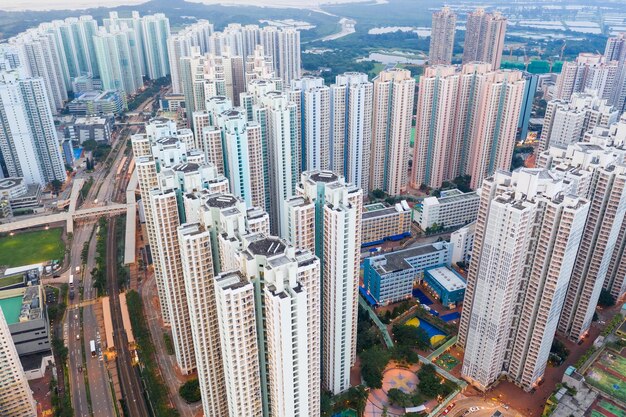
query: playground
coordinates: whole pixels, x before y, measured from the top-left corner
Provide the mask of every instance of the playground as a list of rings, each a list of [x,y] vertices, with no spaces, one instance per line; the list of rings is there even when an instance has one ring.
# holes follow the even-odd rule
[[[602,399],[596,403],[592,406],[591,410],[590,417],[626,417],[626,410],[612,402]]]
[[[610,397],[613,397],[623,402],[626,402],[626,360],[623,356],[605,352],[595,364],[591,367],[586,376],[586,382],[602,391]]]
[[[435,346],[445,339],[447,335],[442,331],[427,321],[416,317],[415,317],[408,320],[405,324],[413,327],[417,327],[421,328],[426,331],[430,339],[431,346]]]
[[[436,365],[449,372],[453,369],[461,362],[456,358],[448,353],[444,353],[438,357],[434,362]]]

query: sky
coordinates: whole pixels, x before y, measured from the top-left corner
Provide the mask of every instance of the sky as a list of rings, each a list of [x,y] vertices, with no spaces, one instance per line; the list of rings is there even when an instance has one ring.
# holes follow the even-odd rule
[[[95,7],[113,7],[123,5],[136,5],[144,2],[147,0],[2,0],[0,3],[0,10],[10,11],[33,10],[53,10],[76,9],[83,9]],[[292,7],[315,8],[321,4],[336,3],[356,2],[365,0],[191,0],[198,3],[211,4],[248,5],[275,7]]]

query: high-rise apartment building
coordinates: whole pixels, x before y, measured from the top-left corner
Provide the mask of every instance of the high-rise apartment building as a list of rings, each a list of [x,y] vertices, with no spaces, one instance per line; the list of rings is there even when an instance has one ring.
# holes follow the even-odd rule
[[[611,136],[605,135],[595,138],[591,135],[584,139],[592,141],[572,144],[567,147],[559,146],[552,147],[539,156],[538,165],[553,167],[570,182],[576,193],[590,200],[590,208],[564,305],[557,330],[572,340],[579,340],[585,337],[591,324],[601,290],[606,282],[621,289],[619,282],[615,284],[614,271],[618,266],[618,256],[613,256],[621,252],[624,236],[623,229],[626,212],[626,165],[624,165],[624,151],[621,147],[609,145],[605,142]]]
[[[569,101],[561,100],[553,100],[548,103],[545,114],[544,121],[539,143],[538,152],[542,152],[554,145],[566,145],[580,141],[586,132],[596,127],[602,127],[607,128],[618,120],[620,114],[616,108],[608,104],[606,99],[601,99],[594,93],[573,93]]]
[[[143,41],[145,61],[147,70],[146,75],[151,79],[155,79],[164,77],[170,73],[167,45],[167,40],[170,35],[170,29],[169,20],[162,12],[157,14],[145,16],[141,18],[142,36]]]
[[[210,233],[197,223],[187,223],[180,226],[178,230],[178,240],[180,244],[180,250],[189,318],[195,353],[197,370],[203,408],[205,415],[228,415],[228,409],[226,399],[226,386],[220,340],[220,332],[217,313],[214,273]]]
[[[330,124],[331,120],[330,111],[330,88],[324,85],[323,79],[318,77],[302,77],[304,78],[291,80],[291,91],[299,97],[301,121],[301,156],[302,170],[324,170],[329,168],[330,160]]]
[[[369,82],[366,74],[349,72],[337,76],[335,83],[330,86],[331,123],[330,132],[330,169],[338,175],[343,175],[347,181],[362,189],[365,195],[370,192],[369,179],[370,154],[371,150],[372,126],[373,84]]]
[[[0,308],[0,415],[10,417],[35,417],[38,415],[36,405],[25,375],[4,314]]]
[[[451,64],[453,54],[455,33],[456,29],[456,14],[448,7],[443,7],[442,10],[432,13],[432,22],[429,53],[429,65],[447,65]]]
[[[213,26],[208,20],[201,19],[185,28],[167,39],[168,53],[169,64],[172,82],[172,92],[175,94],[183,94],[180,78],[180,59],[186,56],[190,56],[192,47],[198,47],[199,53],[204,54],[208,53],[209,49],[209,38],[214,31]]]
[[[259,355],[257,335],[255,304],[255,289],[252,283],[237,270],[223,273],[216,277],[215,282],[216,305],[220,335],[220,339],[224,373],[229,416],[242,416],[259,417],[263,416]]]
[[[263,47],[266,54],[270,55],[273,59],[274,69],[278,77],[282,78],[285,85],[289,85],[292,79],[297,79],[301,77],[301,62],[300,33],[296,29],[290,28],[279,29],[271,26],[265,26],[260,31],[260,42]]]
[[[300,152],[296,127],[300,121],[297,117],[297,105],[288,98],[287,94],[276,91],[270,91],[258,97],[258,103],[254,107],[254,120],[261,125],[263,136],[266,140],[266,151],[264,155],[267,164],[266,189],[269,195],[270,221],[272,231],[284,236],[284,232],[281,228],[281,220],[285,215],[284,201],[294,195],[300,171],[300,162],[297,157]]]
[[[484,63],[471,63],[463,66],[460,70],[451,66],[440,66],[428,67],[420,80],[420,92],[417,105],[416,129],[411,182],[416,189],[423,184],[435,188],[440,187],[443,181],[448,181],[462,175],[471,175],[471,188],[477,188],[485,177],[500,169],[509,169],[516,138],[520,110],[526,84],[520,71],[492,70],[491,65]]]
[[[292,240],[293,244],[301,244],[308,247],[314,241],[315,253],[321,261],[322,305],[325,306],[322,313],[322,383],[324,387],[335,394],[347,390],[350,386],[350,369],[356,358],[356,335],[358,288],[358,280],[360,257],[359,252],[361,240],[362,191],[350,184],[346,184],[343,178],[330,171],[309,171],[303,173],[298,188],[298,198],[286,201],[289,216],[283,220],[288,224],[282,228],[289,231],[285,236]],[[303,201],[294,201],[300,197]]]
[[[466,28],[462,62],[465,64],[471,62],[485,62],[491,64],[493,69],[499,69],[503,52],[507,21],[507,19],[498,12],[490,13],[486,13],[484,9],[479,8],[475,11],[467,14]]]
[[[66,181],[66,173],[60,148],[44,81],[42,78],[25,78],[16,70],[0,71],[0,152],[5,169],[10,177],[22,177],[27,184],[35,184],[46,185],[53,180]]]
[[[109,90],[117,90],[128,95],[132,95],[136,93],[139,88],[143,86],[143,80],[141,74],[141,67],[139,59],[139,51],[137,47],[137,35],[135,31],[127,28],[123,29],[116,28],[112,28],[110,33],[102,29],[94,36],[94,41],[95,53],[101,77],[103,88]]]
[[[370,178],[369,185],[372,190],[380,189],[391,195],[397,195],[406,192],[409,145],[411,132],[415,87],[415,80],[408,70],[396,68],[382,71],[374,80],[373,87],[373,105],[372,138],[370,162]]]
[[[38,28],[34,28],[20,34],[13,38],[9,39],[9,45],[5,52],[16,56],[11,68],[23,67],[27,76],[43,78],[51,110],[60,110],[68,98],[67,91],[70,87],[70,80],[60,41],[51,28],[45,29],[47,25],[43,24]]]
[[[601,98],[606,99],[610,99],[614,90],[616,77],[618,72],[619,63],[616,61],[607,61],[603,55],[590,53],[581,53],[574,62],[564,62],[561,72],[558,76],[555,88],[554,99],[569,100],[574,92],[587,92],[592,89]]]
[[[526,390],[530,390],[538,384],[543,376],[583,232],[589,204],[586,200],[567,193],[567,185],[550,171],[539,169],[522,169],[511,174],[500,171],[482,183],[479,214],[475,229],[472,259],[469,272],[459,333],[459,342],[465,349],[462,376],[481,390],[486,390],[503,374]]]
[[[615,78],[613,90],[611,97],[610,103],[614,106],[621,112],[626,111],[626,66],[624,65],[626,62],[626,33],[622,32],[613,37],[609,37],[605,49],[604,58],[607,62],[614,61],[618,62],[618,70]]]

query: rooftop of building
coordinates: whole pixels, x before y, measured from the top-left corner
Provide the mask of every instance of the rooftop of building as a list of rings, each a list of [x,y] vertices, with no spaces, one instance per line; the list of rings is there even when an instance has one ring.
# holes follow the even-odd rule
[[[377,256],[376,258],[383,257],[386,259],[386,265],[378,265],[374,268],[381,274],[385,274],[413,268],[406,260],[407,259],[438,252],[442,250],[433,244],[429,244],[427,245],[419,246],[385,254]]]
[[[7,290],[7,298],[0,298],[0,306],[5,316],[6,321],[9,325],[38,319],[42,317],[42,301],[40,298],[40,285],[25,287],[23,294],[15,295],[17,290]],[[0,297],[2,297],[1,292]]]
[[[312,173],[314,174],[310,175],[310,179],[317,182],[322,182],[327,183],[334,182],[338,180],[338,176],[332,172],[330,171],[319,171],[321,172]]]
[[[431,268],[426,270],[446,291],[451,292],[464,289],[466,288],[466,283],[464,279],[457,273],[453,270],[444,265],[440,267]]]
[[[223,208],[231,207],[235,206],[238,200],[235,196],[226,194],[218,194],[218,195],[210,197],[206,199],[205,204],[210,207]]]
[[[465,193],[457,189],[448,190],[442,191],[440,197],[435,197],[433,196],[424,198],[421,205],[451,204],[462,202],[469,200],[479,200],[480,196],[474,191],[472,191]]]
[[[185,173],[193,172],[197,172],[199,168],[199,165],[194,163],[183,163],[173,166],[172,168],[173,170]]]
[[[11,177],[7,178],[4,178],[0,179],[0,190],[8,190],[15,187],[21,186],[23,183],[23,178],[19,177]]]
[[[242,274],[238,271],[233,271],[218,275],[215,279],[217,285],[223,289],[228,289],[235,290],[243,287],[249,283]]]
[[[277,237],[272,236],[268,237],[261,235],[258,238],[250,242],[247,249],[250,253],[254,255],[271,256],[279,255],[285,253],[287,246],[284,241]]]
[[[364,207],[362,215],[362,219],[368,219],[387,216],[410,211],[410,208],[405,200],[403,200],[399,203],[397,203],[392,206],[386,206],[381,203],[375,203]]]

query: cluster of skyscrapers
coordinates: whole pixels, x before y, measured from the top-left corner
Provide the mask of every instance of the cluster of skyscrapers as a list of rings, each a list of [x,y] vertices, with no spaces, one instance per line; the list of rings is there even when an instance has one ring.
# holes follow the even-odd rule
[[[321,386],[337,394],[350,387],[350,369],[356,358],[356,314],[362,203],[362,191],[330,170],[301,171],[293,166],[293,175],[271,183],[280,191],[270,194],[271,207],[280,207],[280,227],[272,226],[271,218],[264,209],[265,199],[263,192],[257,194],[254,205],[240,184],[251,181],[250,175],[234,168],[237,164],[247,166],[256,158],[261,169],[270,161],[285,157],[280,145],[291,129],[275,129],[275,124],[289,124],[290,109],[285,108],[285,97],[275,103],[270,99],[282,93],[269,90],[267,103],[261,100],[253,106],[258,119],[248,127],[244,111],[226,103],[204,129],[217,130],[224,146],[219,154],[207,153],[207,147],[215,144],[189,134],[189,129],[178,129],[175,122],[156,118],[146,125],[146,133],[133,136],[132,142],[163,318],[171,326],[177,365],[183,373],[198,372],[205,415],[298,416],[319,415]],[[250,151],[252,135],[268,137],[267,150],[255,143],[256,151]],[[252,178],[263,191],[263,172],[255,172]]]
[[[479,190],[478,220],[472,227],[474,240],[458,341],[465,351],[462,375],[483,390],[504,376],[531,390],[542,378],[556,332],[578,341],[587,334],[601,289],[620,297],[626,290],[626,189],[626,116],[622,114],[626,92],[626,38],[610,38],[604,55],[582,54],[575,63],[565,63],[548,106],[534,167],[509,173],[521,112],[535,92],[522,72],[499,69],[507,24],[504,16],[479,9],[467,16],[462,65],[452,65],[457,17],[449,7],[433,14],[430,60],[418,85],[408,69],[386,69],[370,82],[366,74],[350,72],[338,76],[329,87],[318,77],[301,75],[299,33],[296,29],[230,24],[220,32],[203,19],[171,35],[168,18],[161,14],[121,18],[113,11],[100,27],[89,15],[41,24],[0,45],[0,149],[4,171],[31,184],[66,179],[52,115],[78,86],[93,83],[130,97],[143,87],[143,76],[153,79],[171,75],[173,93],[184,96],[184,119],[154,118],[131,140],[162,316],[171,329],[177,366],[185,375],[197,370],[205,416],[319,416],[321,388],[339,394],[350,387],[350,369],[356,359],[357,308],[363,201],[373,189],[395,196],[405,194],[409,188],[436,188],[460,176],[471,176],[471,187]],[[10,348],[4,355],[0,344],[0,359],[12,360]],[[410,152],[411,128],[415,128],[415,144]],[[23,381],[8,375],[20,390]]]

